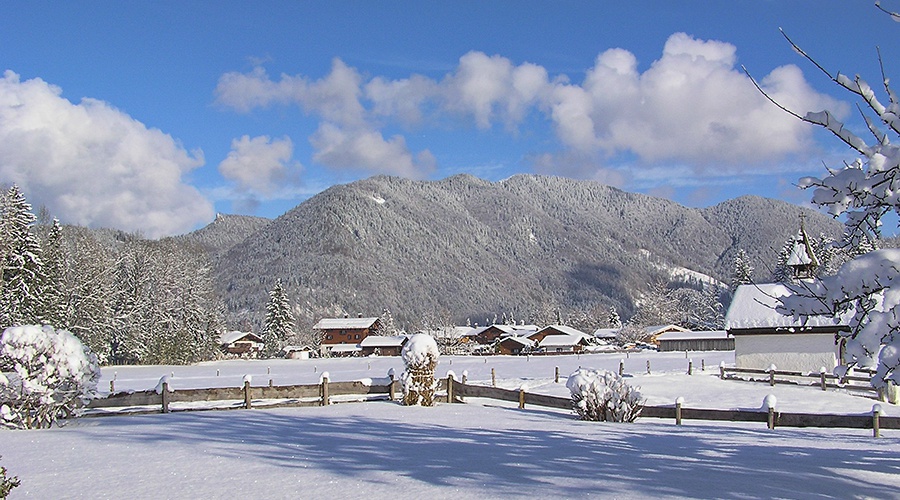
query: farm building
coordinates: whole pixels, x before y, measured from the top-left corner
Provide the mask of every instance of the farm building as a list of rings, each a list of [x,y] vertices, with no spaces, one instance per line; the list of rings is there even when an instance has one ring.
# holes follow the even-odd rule
[[[804,320],[781,314],[776,310],[780,298],[788,295],[792,292],[783,284],[742,285],[738,287],[726,317],[726,331],[734,337],[736,367],[765,369],[774,364],[779,370],[817,372],[823,367],[830,371],[837,365],[842,356],[841,347],[837,333],[847,329],[847,318],[840,318],[836,321],[833,317],[820,316],[810,317]]]
[[[715,331],[703,331],[669,332],[663,333],[657,336],[659,351],[663,352],[672,351],[717,351],[734,350],[734,338],[728,335],[727,331],[721,330]]]
[[[658,345],[658,341],[657,340],[660,335],[671,332],[688,332],[688,329],[672,324],[667,325],[660,325],[648,326],[643,328],[645,342]]]
[[[262,352],[264,345],[263,339],[255,333],[249,332],[231,331],[223,334],[220,339],[220,347],[222,351],[226,353],[243,357],[256,357]]]
[[[596,340],[607,343],[613,343],[616,341],[619,329],[620,328],[601,328],[593,331],[593,336]]]
[[[562,335],[587,337],[587,334],[569,326],[561,325],[551,325],[535,331],[527,337],[536,342],[541,342],[546,336],[562,336]]]
[[[561,335],[547,335],[539,342],[536,348],[540,353],[553,354],[567,354],[583,352],[588,343],[587,336],[583,334],[563,334]]]
[[[403,347],[409,339],[406,335],[390,336],[383,336],[369,335],[360,342],[361,354],[364,356],[376,355],[385,356],[399,356]]]
[[[337,351],[333,351],[336,346],[351,345],[357,348],[355,352],[361,351],[358,345],[378,328],[380,320],[376,317],[363,317],[351,318],[346,317],[342,318],[323,318],[312,328],[321,331],[322,338],[320,347],[322,355],[344,353],[348,348],[342,348]]]
[[[522,354],[531,350],[534,346],[534,342],[525,336],[508,336],[497,342],[497,353],[502,354],[511,355]]]

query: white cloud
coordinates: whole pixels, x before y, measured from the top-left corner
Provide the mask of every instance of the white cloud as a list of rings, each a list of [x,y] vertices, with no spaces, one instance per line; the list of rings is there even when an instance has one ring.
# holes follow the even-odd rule
[[[230,154],[219,164],[219,171],[225,178],[236,182],[238,191],[265,197],[271,195],[284,187],[286,183],[295,184],[301,167],[297,164],[291,164],[293,153],[293,144],[290,138],[274,139],[264,136],[251,138],[246,135],[232,141]]]
[[[319,129],[310,139],[315,149],[314,158],[326,166],[423,177],[435,164],[427,150],[417,155],[411,152],[402,136],[384,137],[383,128],[396,122],[408,126],[447,126],[446,117],[462,118],[482,130],[501,124],[512,134],[527,120],[542,117],[552,128],[563,151],[552,156],[592,158],[559,167],[581,177],[607,176],[595,166],[626,157],[635,165],[687,164],[698,175],[714,166],[721,172],[737,172],[808,152],[813,145],[812,128],[775,107],[763,97],[737,65],[737,47],[721,41],[696,39],[682,32],[670,35],[659,58],[641,72],[635,55],[617,47],[600,53],[581,84],[572,82],[563,74],[551,78],[544,67],[530,63],[516,64],[505,57],[473,51],[460,57],[457,67],[438,80],[419,75],[393,80],[379,75],[366,81],[359,72],[335,58],[330,74],[319,80],[283,75],[275,82],[259,68],[248,74],[224,74],[217,89],[218,101],[242,111],[275,103],[295,103],[320,118]],[[809,110],[831,109],[843,115],[847,106],[809,87],[797,66],[778,67],[759,81],[774,99],[802,114]],[[551,168],[543,162],[539,169]]]
[[[623,49],[612,49],[600,54],[581,87],[559,83],[551,98],[552,119],[560,139],[564,144],[582,151],[597,151],[608,155],[623,151],[632,152],[645,162],[665,162],[678,161],[700,166],[715,164],[731,168],[763,162],[806,150],[810,146],[811,128],[775,107],[756,90],[745,74],[735,67],[736,51],[734,46],[723,42],[698,40],[677,32],[666,42],[662,57],[640,74],[634,56]],[[801,113],[813,109],[844,109],[838,102],[809,88],[796,66],[782,66],[763,78],[762,83],[772,96]]]
[[[105,102],[86,98],[76,105],[61,97],[61,89],[36,78],[22,82],[15,72],[6,71],[0,81],[0,180],[19,184],[33,204],[46,206],[64,222],[99,227],[112,227],[130,231],[139,231],[150,238],[185,232],[200,223],[210,220],[214,213],[212,206],[195,188],[184,183],[182,176],[204,163],[202,151],[188,152],[170,136],[156,129],[151,129]]]
[[[427,149],[414,157],[409,151],[402,136],[396,135],[387,141],[379,131],[364,129],[345,129],[330,123],[323,123],[310,140],[315,149],[314,160],[323,164],[342,169],[358,169],[413,178],[424,178],[435,169],[435,159]]]

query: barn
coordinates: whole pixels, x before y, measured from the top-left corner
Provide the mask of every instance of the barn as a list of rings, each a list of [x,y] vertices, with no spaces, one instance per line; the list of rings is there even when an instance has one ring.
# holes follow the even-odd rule
[[[231,331],[223,333],[220,339],[220,348],[224,353],[243,357],[256,357],[262,352],[264,345],[263,339],[258,335],[251,332]]]
[[[659,349],[660,352],[683,351],[721,351],[734,350],[735,343],[733,338],[725,330],[719,330],[715,331],[689,331],[683,332],[677,331],[662,333],[657,338]]]
[[[312,327],[321,332],[321,342],[320,349],[322,355],[334,354],[351,355],[361,351],[359,344],[379,327],[380,318],[374,317],[359,317],[353,318],[323,318]],[[336,346],[344,346],[335,351]],[[356,349],[348,349],[351,345]]]

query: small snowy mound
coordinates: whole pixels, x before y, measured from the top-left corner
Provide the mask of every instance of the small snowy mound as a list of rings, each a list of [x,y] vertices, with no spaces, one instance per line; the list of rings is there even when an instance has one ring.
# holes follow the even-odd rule
[[[644,400],[638,390],[630,386],[616,373],[604,370],[595,370],[582,368],[570,375],[566,384],[571,393],[574,410],[582,420],[620,422],[633,422],[639,415],[643,407]]]
[[[437,383],[434,377],[438,359],[440,355],[438,349],[436,341],[431,336],[424,334],[415,334],[408,340],[401,353],[406,369],[402,377],[403,401],[404,405],[412,405],[433,406],[434,400],[434,394]]]

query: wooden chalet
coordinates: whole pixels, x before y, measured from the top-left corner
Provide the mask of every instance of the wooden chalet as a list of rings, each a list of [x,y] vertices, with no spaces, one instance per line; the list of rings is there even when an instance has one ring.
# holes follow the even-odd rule
[[[351,352],[355,353],[361,351],[358,345],[381,325],[378,317],[361,317],[351,318],[345,317],[343,318],[323,318],[312,328],[321,332],[321,341],[320,348],[323,355]],[[355,346],[355,350],[349,352],[347,346]],[[332,352],[336,346],[344,346],[336,351]]]
[[[369,335],[358,344],[361,349],[361,354],[364,356],[378,355],[379,356],[400,356],[403,347],[409,339],[406,335],[392,336],[385,336]]]
[[[231,331],[223,333],[220,339],[220,348],[224,353],[244,357],[256,357],[263,351],[264,345],[263,339],[258,335],[251,332]]]
[[[529,353],[534,346],[534,342],[525,336],[513,336],[511,335],[504,338],[497,343],[496,353],[504,355],[515,355]]]
[[[584,352],[585,348],[589,343],[586,335],[582,334],[564,334],[560,335],[548,335],[541,340],[536,347],[537,352],[541,354],[568,354]]]
[[[527,337],[539,344],[546,336],[561,336],[566,335],[587,337],[587,334],[574,328],[563,325],[551,325],[535,331]]]

